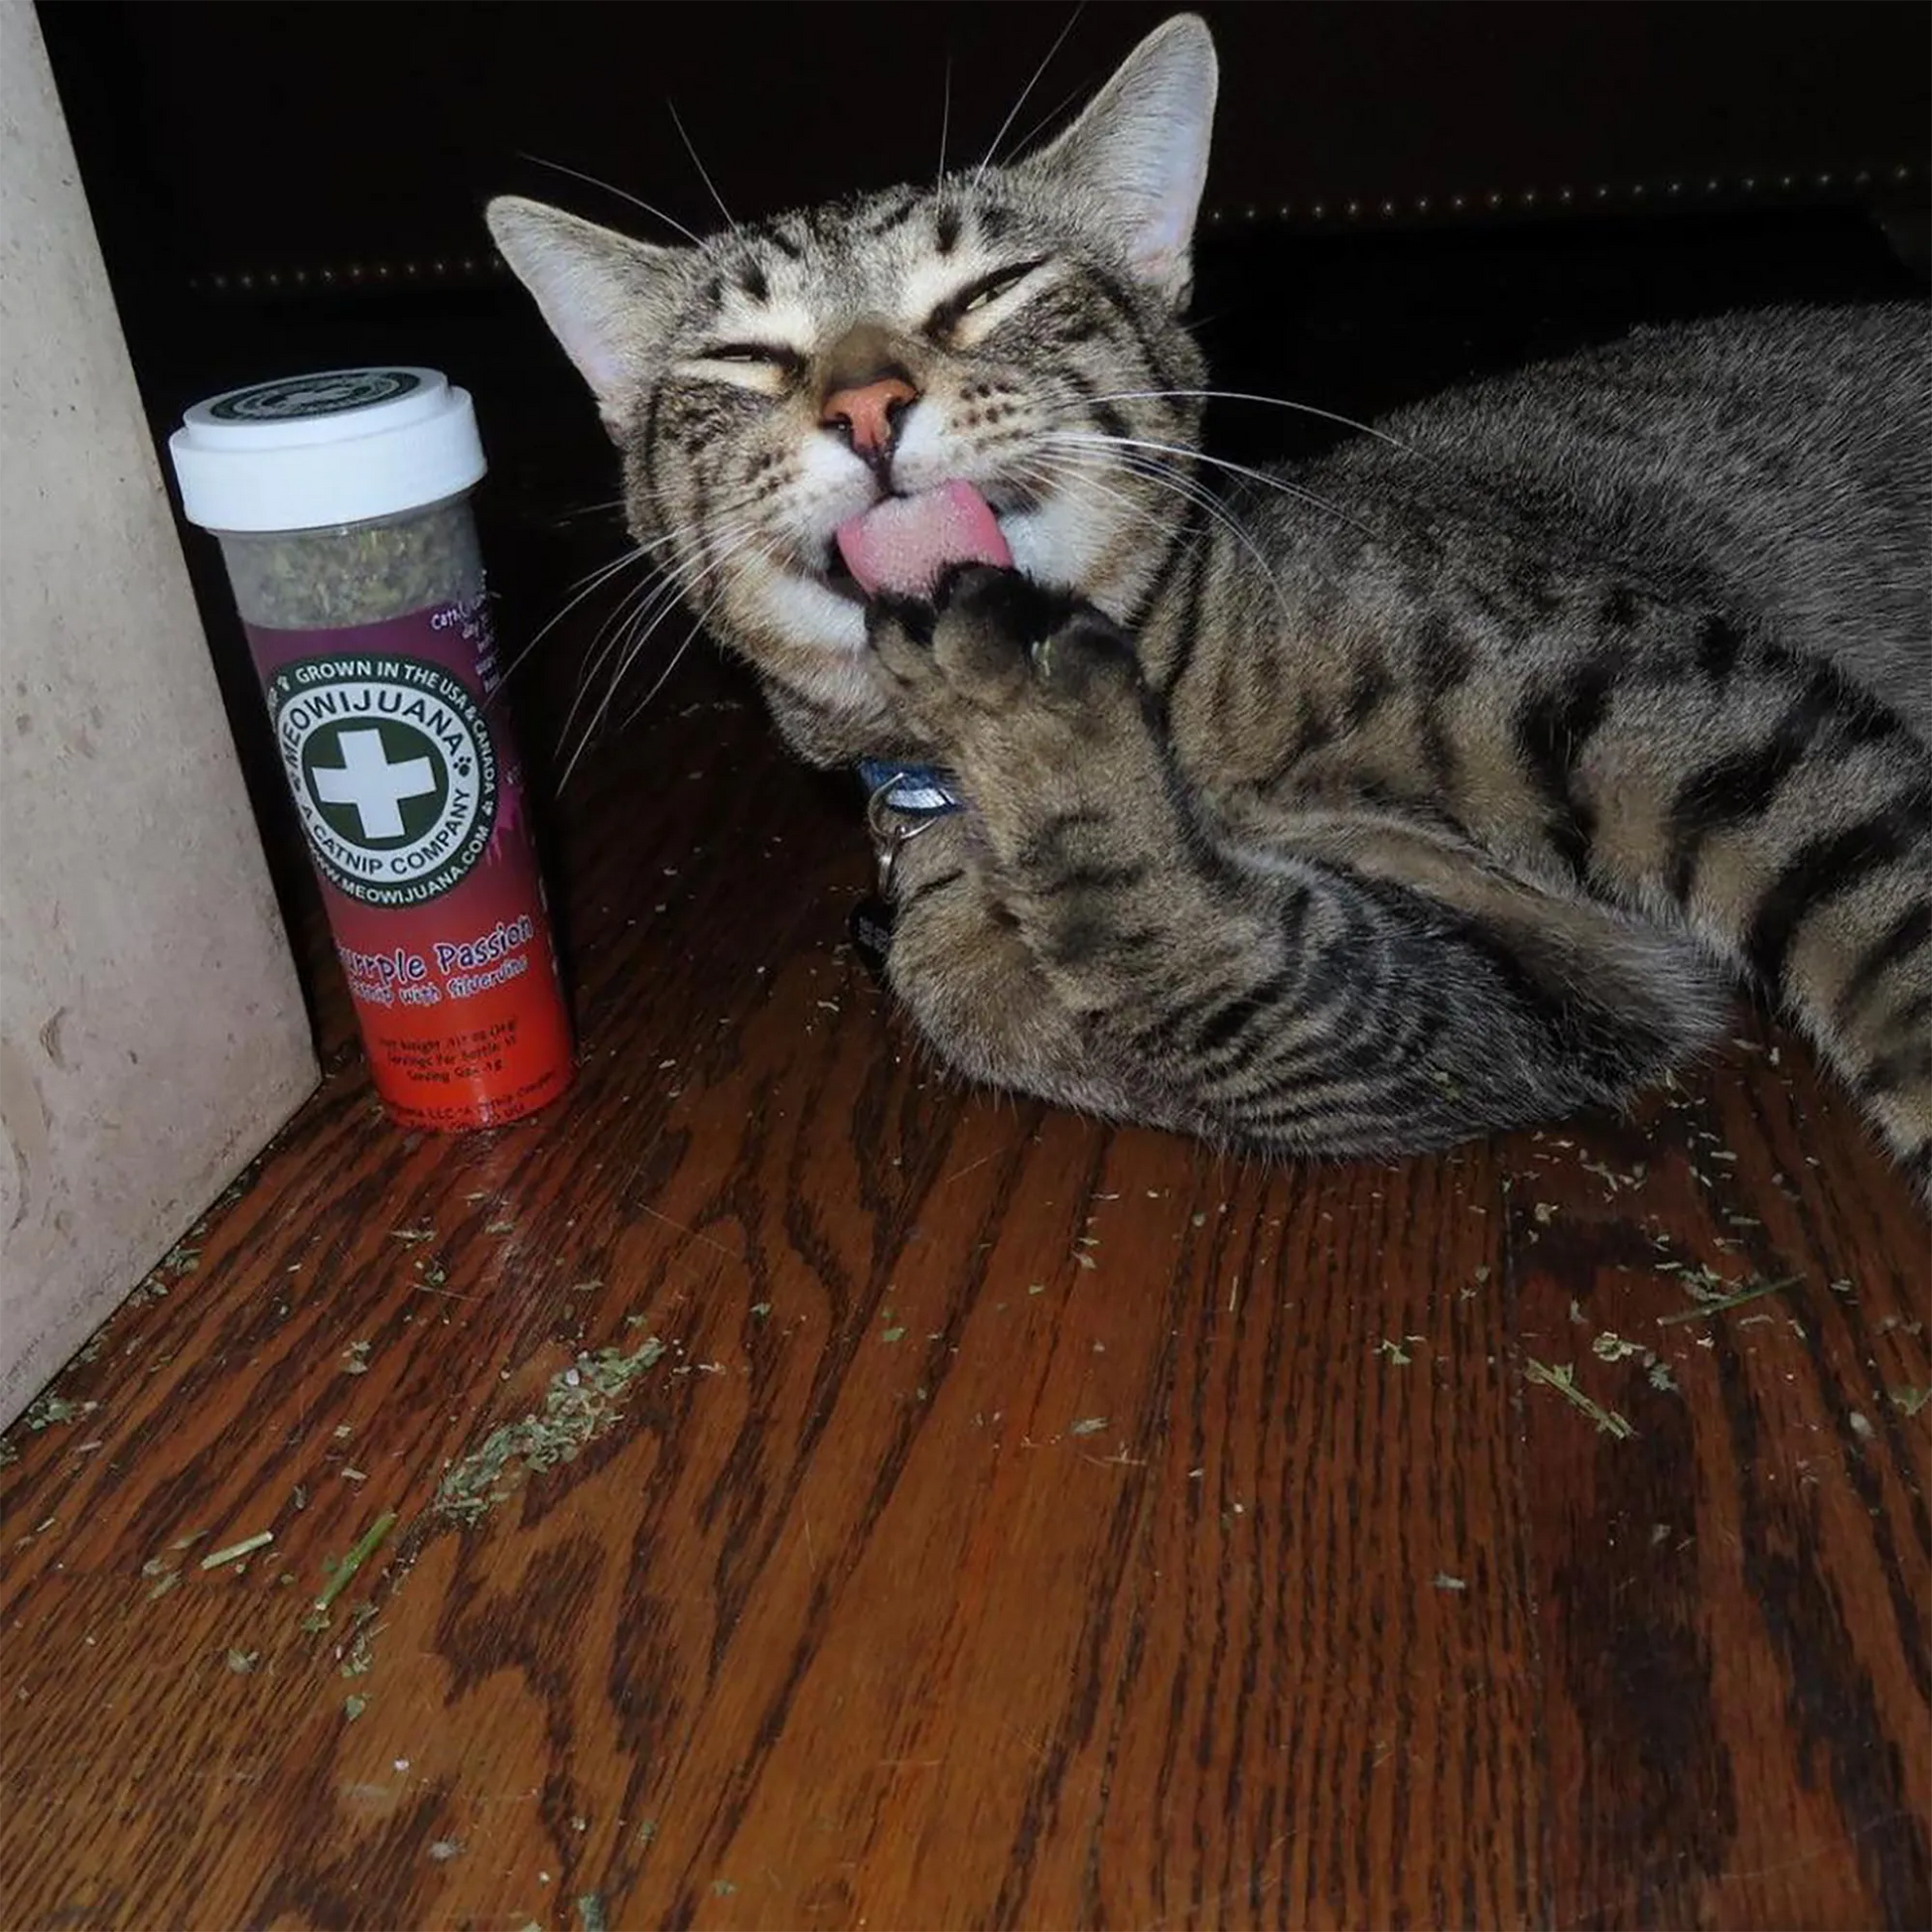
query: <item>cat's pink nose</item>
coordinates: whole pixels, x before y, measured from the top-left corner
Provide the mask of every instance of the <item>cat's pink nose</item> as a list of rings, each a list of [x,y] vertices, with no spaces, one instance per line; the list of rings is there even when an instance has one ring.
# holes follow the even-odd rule
[[[887,376],[859,385],[840,388],[827,396],[822,404],[820,424],[843,431],[855,453],[868,460],[892,450],[899,420],[918,395],[912,384],[897,376]]]

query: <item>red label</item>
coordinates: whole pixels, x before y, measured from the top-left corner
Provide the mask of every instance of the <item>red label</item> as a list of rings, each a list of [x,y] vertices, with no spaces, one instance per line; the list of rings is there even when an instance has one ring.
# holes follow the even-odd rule
[[[307,838],[378,1089],[393,1117],[405,1125],[445,1129],[494,1125],[532,1111],[564,1091],[571,1074],[569,1032],[522,786],[505,720],[492,711],[496,661],[485,605],[480,600],[350,628],[299,632],[247,626],[279,753]]]

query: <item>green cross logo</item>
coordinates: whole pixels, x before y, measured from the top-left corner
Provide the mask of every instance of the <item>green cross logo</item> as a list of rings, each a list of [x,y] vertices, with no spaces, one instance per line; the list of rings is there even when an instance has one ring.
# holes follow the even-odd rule
[[[419,829],[424,818],[432,818],[444,795],[445,783],[432,741],[424,734],[381,721],[370,727],[330,725],[314,733],[305,752],[306,772],[320,808],[343,835],[363,846],[410,837],[410,824],[400,807],[409,802]],[[341,761],[323,763],[329,756]]]
[[[313,857],[326,879],[354,897],[380,905],[414,905],[450,890],[483,855],[494,822],[497,775],[487,726],[468,688],[441,666],[408,658],[344,656],[303,661],[276,672],[267,689],[277,740]]]

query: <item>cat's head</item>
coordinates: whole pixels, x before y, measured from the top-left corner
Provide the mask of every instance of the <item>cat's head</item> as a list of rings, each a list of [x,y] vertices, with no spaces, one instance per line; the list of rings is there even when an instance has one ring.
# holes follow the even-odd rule
[[[487,210],[493,238],[590,386],[624,463],[627,519],[712,633],[759,669],[781,725],[802,753],[825,760],[917,748],[891,709],[866,643],[865,599],[839,559],[834,532],[880,499],[963,481],[986,501],[1016,567],[1127,621],[1147,591],[1176,517],[1200,415],[1201,361],[1179,319],[1190,288],[1192,231],[1204,182],[1217,75],[1210,36],[1197,17],[1179,16],[1142,43],[1073,126],[1031,157],[734,228],[689,247],[649,246],[524,199],[498,199]]]

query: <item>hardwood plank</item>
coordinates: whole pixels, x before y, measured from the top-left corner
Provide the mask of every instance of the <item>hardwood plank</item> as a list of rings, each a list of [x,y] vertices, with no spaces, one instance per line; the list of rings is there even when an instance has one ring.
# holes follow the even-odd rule
[[[1088,1922],[1109,1924],[1392,1924],[1414,1918],[1513,1924],[1538,1917],[1538,1804],[1534,1775],[1534,1632],[1520,1552],[1520,1487],[1502,1357],[1504,1302],[1494,1272],[1496,1217],[1466,1211],[1496,1197],[1489,1163],[1476,1159],[1408,1173],[1276,1179],[1249,1209],[1235,1194],[1182,1343],[1177,1435],[1205,1487],[1165,1485],[1151,1529],[1151,1579],[1131,1656],[1115,1679],[1110,1774],[1116,1865]]]
[[[1849,1107],[1824,1089],[1790,1038],[1753,1028],[1730,1063],[1623,1133],[1546,1137],[1520,1169],[1513,1194],[1525,1357],[1576,1365],[1576,1382],[1637,1432],[1621,1441],[1546,1387],[1526,1391],[1533,1553],[1546,1658],[1555,1924],[1911,1925],[1932,1922],[1926,1828],[1932,1816],[1932,1726],[1928,1723],[1926,1419],[1904,1413],[1927,1383],[1925,1235],[1894,1177],[1869,1158]],[[1702,1316],[1687,1280],[1711,1293],[1786,1286]]]

